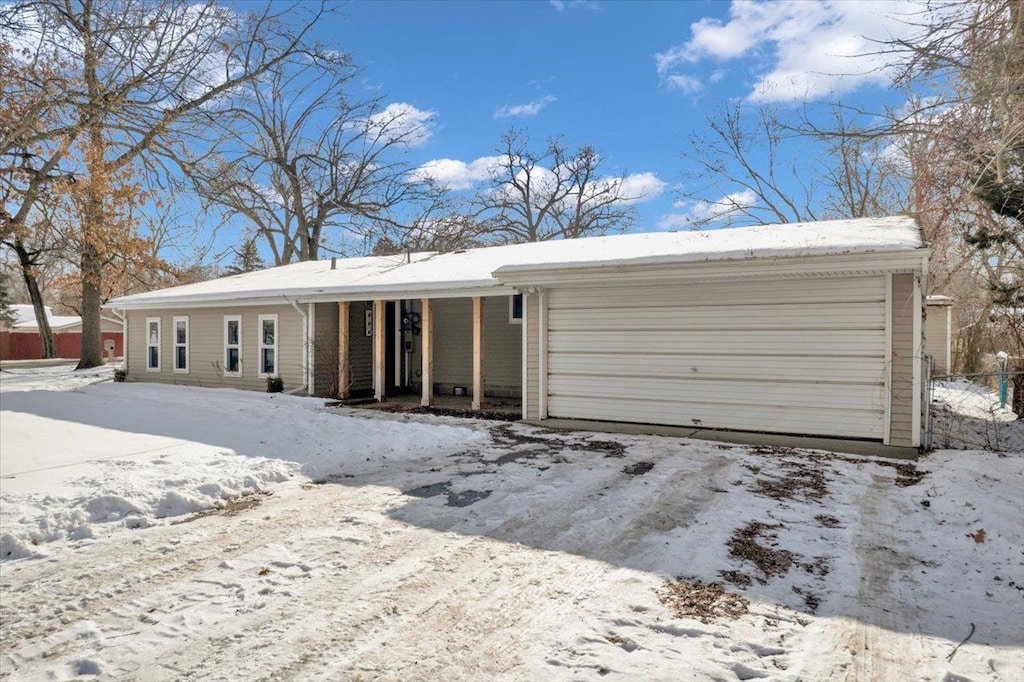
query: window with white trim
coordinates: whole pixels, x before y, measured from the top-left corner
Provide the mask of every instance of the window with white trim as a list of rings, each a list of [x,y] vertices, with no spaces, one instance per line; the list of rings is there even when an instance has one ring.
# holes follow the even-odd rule
[[[160,366],[161,318],[146,318],[146,343],[147,351],[146,370],[152,372],[160,372]]]
[[[523,293],[512,294],[510,298],[509,321],[512,324],[521,324],[523,317]]]
[[[225,375],[240,376],[242,372],[241,367],[241,346],[242,324],[240,315],[226,315],[224,319],[224,361],[223,370]]]
[[[258,316],[259,352],[259,376],[263,377],[270,376],[276,376],[278,372],[278,345],[277,341],[278,315],[262,315]]]
[[[189,369],[189,318],[186,316],[173,317],[174,342],[173,346],[174,357],[173,368],[176,373],[188,373]]]

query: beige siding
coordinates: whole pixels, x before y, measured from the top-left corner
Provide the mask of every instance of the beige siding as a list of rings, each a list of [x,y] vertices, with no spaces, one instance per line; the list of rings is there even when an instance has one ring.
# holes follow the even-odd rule
[[[352,302],[349,307],[350,343],[350,392],[369,391],[373,389],[373,337],[366,334],[366,310],[371,308],[372,302]]]
[[[890,438],[889,444],[897,446],[913,446],[913,424],[914,384],[913,380],[914,348],[914,275],[910,274],[892,275],[891,308],[891,361]]]
[[[886,278],[877,276],[790,281],[740,280],[727,283],[640,285],[553,289],[548,293],[548,410],[551,416],[861,438],[883,439],[885,430]]]
[[[489,297],[484,299],[484,335],[485,357],[484,373],[486,393],[515,398],[521,397],[522,369],[522,336],[521,323],[510,323],[510,297]]]
[[[450,393],[453,386],[464,386],[472,392],[472,299],[468,298],[434,299],[434,380],[440,394]],[[509,299],[503,296],[484,298],[484,374],[485,394],[516,398],[520,398],[522,376],[521,353],[521,326],[509,322]],[[414,361],[418,362],[418,354]]]
[[[338,382],[338,303],[322,303],[315,305],[314,368],[314,377],[313,394],[322,397],[337,397]]]
[[[539,419],[539,305],[539,294],[527,294],[523,297],[526,308],[527,340],[526,357],[527,370],[526,375],[527,386],[526,395],[526,415],[528,419]]]
[[[303,318],[289,305],[230,308],[188,308],[153,311],[129,311],[128,378],[132,381],[155,381],[169,383],[266,391],[266,379],[258,376],[258,315],[276,314],[278,318],[278,375],[283,378],[286,391],[303,386]],[[224,355],[224,315],[240,315],[242,320],[241,376],[223,375]],[[173,371],[173,317],[187,316],[189,320],[189,370],[187,374]],[[161,320],[161,368],[158,373],[146,370],[146,319],[156,317]]]
[[[951,342],[949,324],[949,317],[951,310],[950,305],[927,305],[926,310],[927,315],[925,326],[926,352],[934,357],[933,375],[944,375],[949,373],[950,346]]]

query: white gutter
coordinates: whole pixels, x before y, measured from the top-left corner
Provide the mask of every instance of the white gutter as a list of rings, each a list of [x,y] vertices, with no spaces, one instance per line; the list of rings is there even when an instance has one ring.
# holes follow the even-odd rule
[[[540,288],[538,298],[539,305],[538,310],[538,336],[539,374],[538,379],[539,399],[539,406],[538,419],[542,420],[547,419],[548,415],[548,322],[547,318],[548,308],[547,291]]]
[[[122,319],[122,335],[123,367],[124,371],[127,372],[129,360],[129,325],[127,312],[122,310],[120,314]]]
[[[286,391],[286,394],[291,395],[307,390],[310,384],[309,379],[309,359],[310,355],[309,348],[310,340],[309,319],[306,313],[298,306],[296,302],[283,296],[282,298],[290,304],[302,318],[303,322],[302,349],[303,347],[302,360],[302,368],[303,384],[299,387]],[[280,334],[279,329],[276,333]]]

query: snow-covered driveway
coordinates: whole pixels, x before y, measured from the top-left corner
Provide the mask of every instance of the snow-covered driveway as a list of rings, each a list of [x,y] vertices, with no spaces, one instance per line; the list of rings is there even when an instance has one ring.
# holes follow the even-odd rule
[[[318,409],[319,401],[226,391],[102,383],[71,392],[35,391],[4,376],[0,398],[0,520],[12,554],[0,566],[0,676],[15,679],[75,678],[126,679],[817,679],[1017,680],[1024,658],[1024,455],[943,451],[912,465],[794,450],[749,448],[678,439],[553,432],[516,425],[387,415],[361,417]],[[170,517],[216,504],[219,510]],[[177,506],[159,506],[173,492]]]

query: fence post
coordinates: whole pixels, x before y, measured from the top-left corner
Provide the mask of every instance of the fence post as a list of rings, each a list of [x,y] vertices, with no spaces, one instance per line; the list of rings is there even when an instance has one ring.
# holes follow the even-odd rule
[[[1000,408],[1003,409],[1006,407],[1008,395],[1008,364],[1009,356],[1005,351],[1001,351],[996,354],[996,358],[999,366],[999,390]]]

